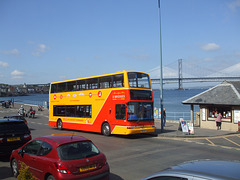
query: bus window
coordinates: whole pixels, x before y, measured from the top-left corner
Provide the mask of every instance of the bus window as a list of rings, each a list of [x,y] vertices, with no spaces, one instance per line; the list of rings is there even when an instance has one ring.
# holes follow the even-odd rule
[[[75,117],[75,106],[66,106],[66,116],[69,117]]]
[[[94,78],[90,79],[87,79],[86,82],[86,89],[89,90],[94,89],[98,89],[98,78]]]
[[[65,92],[66,90],[66,83],[59,83],[58,86],[57,92]]]
[[[86,88],[85,84],[85,80],[78,80],[77,83],[77,89],[80,90],[85,90]]]
[[[138,120],[138,121],[143,120],[153,120],[152,111],[153,113],[153,105],[152,103],[142,102],[130,102],[127,104],[128,110],[128,119],[129,121]]]
[[[76,92],[76,81],[71,81],[66,83],[67,89],[67,91],[74,91],[75,90]]]
[[[126,115],[126,105],[124,104],[116,104],[115,110],[116,108],[115,116],[116,114],[116,119],[119,119],[124,120]]]
[[[128,73],[129,85],[131,87],[146,88],[152,88],[150,87],[150,83],[149,76],[147,74],[134,72],[130,72]]]
[[[53,109],[53,116],[65,116],[65,110],[66,112],[65,106],[54,106]]]
[[[91,105],[68,105],[66,106],[54,106],[53,109],[53,116],[58,116],[75,117],[80,117],[91,118]]]
[[[57,93],[57,85],[59,84],[51,84],[51,93]]]
[[[113,86],[111,87],[124,87],[124,81],[123,74],[118,74],[120,75],[114,75],[113,78]]]
[[[112,84],[112,80],[111,76],[107,76],[105,77],[100,77],[99,80],[100,89],[110,88],[111,82]]]
[[[133,100],[152,100],[152,92],[148,90],[130,90],[130,99]]]

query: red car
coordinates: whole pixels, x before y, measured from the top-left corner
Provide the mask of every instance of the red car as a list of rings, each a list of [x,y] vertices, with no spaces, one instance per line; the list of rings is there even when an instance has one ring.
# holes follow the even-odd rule
[[[60,134],[58,135],[52,135],[40,137],[34,139],[30,141],[19,149],[13,151],[10,158],[10,163],[12,170],[14,176],[17,177],[20,167],[20,161],[24,162],[29,168],[35,178],[43,180],[66,179],[72,180],[79,179],[100,179],[109,180],[109,166],[106,159],[106,156],[101,152],[98,149],[92,142],[92,141],[81,136],[65,134]]]

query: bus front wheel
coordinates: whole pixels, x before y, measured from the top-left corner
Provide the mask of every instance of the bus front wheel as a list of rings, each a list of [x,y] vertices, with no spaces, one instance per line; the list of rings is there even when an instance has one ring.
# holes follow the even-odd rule
[[[57,122],[57,129],[61,130],[63,126],[62,121],[60,118]]]
[[[111,133],[111,129],[109,123],[108,124],[107,122],[103,124],[102,127],[102,134],[106,136],[109,136]]]

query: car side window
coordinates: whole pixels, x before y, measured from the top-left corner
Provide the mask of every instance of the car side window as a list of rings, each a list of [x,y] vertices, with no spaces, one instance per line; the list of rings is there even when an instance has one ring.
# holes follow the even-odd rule
[[[43,142],[40,149],[39,154],[39,156],[44,156],[48,154],[52,149],[52,146],[46,142]]]
[[[24,146],[23,150],[24,154],[35,155],[37,155],[41,147],[42,141],[36,140],[33,141],[29,143],[25,146]]]
[[[188,180],[188,178],[179,177],[167,176],[161,176],[157,177],[154,177],[147,180]]]

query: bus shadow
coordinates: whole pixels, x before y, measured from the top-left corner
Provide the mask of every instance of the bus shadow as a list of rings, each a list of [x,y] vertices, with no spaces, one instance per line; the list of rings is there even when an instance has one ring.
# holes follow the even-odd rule
[[[159,135],[155,132],[153,133],[137,134],[123,135],[119,135],[113,134],[109,136],[105,136],[105,137],[112,137],[121,138],[130,139],[134,139],[149,138],[156,137]],[[82,131],[70,129],[64,129],[60,130],[56,129],[58,132],[59,130],[59,134],[65,133],[70,134],[74,134],[72,135],[80,133],[84,135],[84,134],[89,135],[93,134],[95,135],[104,136],[104,135],[103,134],[94,132]]]
[[[125,135],[111,135],[111,136],[119,138],[130,139],[139,139],[150,138],[159,136],[155,133],[148,133],[144,134],[139,134]]]
[[[124,180],[124,179],[117,175],[112,173],[110,173],[109,178],[109,180]]]

